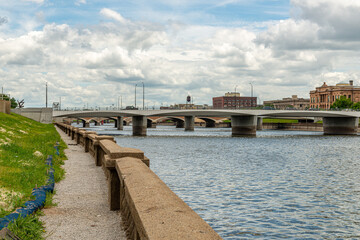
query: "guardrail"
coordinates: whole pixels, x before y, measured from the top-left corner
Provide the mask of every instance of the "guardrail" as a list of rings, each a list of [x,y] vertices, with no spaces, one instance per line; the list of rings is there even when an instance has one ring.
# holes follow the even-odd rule
[[[205,239],[222,239],[207,223],[173,192],[169,188],[149,167],[150,161],[141,150],[132,148],[125,148],[116,144],[113,136],[100,136],[93,132],[81,130],[78,128],[62,123],[55,124],[79,144],[83,146],[85,152],[89,152],[94,159],[96,166],[101,166],[106,176],[108,184],[108,198],[110,210],[120,210],[124,224],[125,230],[129,239]]]

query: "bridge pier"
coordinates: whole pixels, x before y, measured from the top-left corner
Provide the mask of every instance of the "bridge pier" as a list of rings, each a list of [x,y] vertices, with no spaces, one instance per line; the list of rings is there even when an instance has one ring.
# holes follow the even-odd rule
[[[359,122],[359,118],[355,117],[323,117],[323,123],[324,135],[357,135],[358,126]]]
[[[134,116],[133,115],[132,120],[133,136],[146,136],[147,134],[147,118],[144,116]]]
[[[85,121],[82,121],[83,125],[83,128],[89,128],[90,127],[90,123]]]
[[[176,128],[184,128],[184,122],[179,120],[180,121],[176,121]]]
[[[193,116],[185,116],[185,131],[194,131],[194,125],[195,125],[194,121],[195,117]]]
[[[95,121],[95,126],[99,126],[100,125],[98,121]]]
[[[117,124],[117,129],[119,130],[123,130],[123,117],[119,116],[118,118],[117,116],[117,122],[116,120]]]
[[[215,121],[205,121],[205,127],[208,128],[215,128],[216,126]]]
[[[257,117],[257,123],[256,130],[262,130],[263,128],[263,118],[259,117]]]
[[[231,116],[232,136],[255,136],[256,134],[256,128],[257,120],[257,116]]]
[[[156,128],[156,124],[157,126],[156,122],[154,122],[149,119],[147,119],[147,128]]]

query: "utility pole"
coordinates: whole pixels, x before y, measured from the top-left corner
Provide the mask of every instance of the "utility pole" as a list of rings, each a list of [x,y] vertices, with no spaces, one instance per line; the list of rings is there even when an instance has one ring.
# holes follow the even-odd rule
[[[46,81],[46,109],[48,106],[48,86]]]
[[[143,110],[145,110],[144,105],[145,107],[144,101],[145,97],[144,92],[144,82],[142,82],[143,88]]]
[[[60,97],[59,106],[60,104],[59,108],[60,108],[59,110],[61,111],[61,96]]]
[[[120,106],[120,111],[122,108],[122,96],[120,96],[120,101],[121,99]]]

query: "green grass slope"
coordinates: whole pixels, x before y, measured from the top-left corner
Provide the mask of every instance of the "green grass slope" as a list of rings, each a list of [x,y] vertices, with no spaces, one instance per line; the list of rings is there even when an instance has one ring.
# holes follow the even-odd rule
[[[48,177],[47,172],[48,167],[44,164],[48,155],[54,155],[55,181],[57,182],[62,179],[64,175],[64,171],[61,166],[66,158],[62,150],[66,147],[65,143],[61,140],[60,136],[52,124],[42,124],[27,118],[14,114],[11,115],[0,113],[0,217],[3,217],[12,212],[17,208],[22,206],[26,201],[31,200],[31,193],[33,188],[45,185]],[[54,146],[56,142],[60,142],[60,156],[56,156]]]

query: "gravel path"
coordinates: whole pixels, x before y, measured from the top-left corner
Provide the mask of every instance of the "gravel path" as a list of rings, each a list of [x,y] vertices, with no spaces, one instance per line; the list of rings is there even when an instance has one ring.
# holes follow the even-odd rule
[[[76,143],[62,131],[57,128],[63,140],[68,144],[68,148],[64,151],[68,158],[65,162],[64,168],[66,172],[65,179],[55,185],[56,193],[54,199],[58,206],[48,209],[44,209],[45,216],[41,216],[41,220],[45,223],[48,239],[104,239],[102,240],[126,239],[125,234],[120,226],[121,217],[118,211],[110,211],[107,199],[107,184],[105,176],[101,167],[96,167],[93,159],[89,153],[85,153],[83,147],[76,145],[72,145]]]

